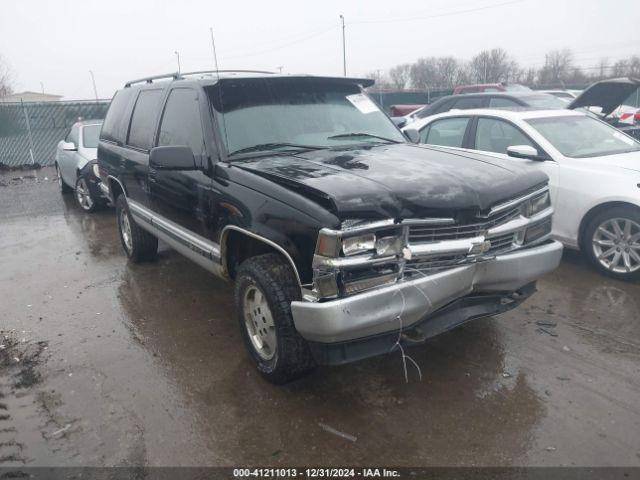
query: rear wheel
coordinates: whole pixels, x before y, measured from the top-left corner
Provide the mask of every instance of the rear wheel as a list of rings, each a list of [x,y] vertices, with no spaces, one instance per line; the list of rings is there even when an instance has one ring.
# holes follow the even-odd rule
[[[622,206],[609,209],[592,218],[585,231],[584,250],[591,263],[601,272],[611,277],[623,280],[635,280],[640,279],[640,208]]]
[[[247,259],[240,266],[236,277],[235,292],[235,301],[238,318],[246,345],[260,373],[269,381],[276,384],[282,384],[300,377],[316,366],[306,342],[299,334],[295,328],[291,312],[291,302],[300,298],[299,286],[291,266],[279,254],[266,254]]]
[[[121,242],[126,255],[129,259],[135,263],[139,263],[153,260],[157,257],[158,242],[157,238],[140,227],[136,224],[131,215],[125,197],[122,193],[116,200],[116,215]]]
[[[57,179],[58,185],[61,193],[64,194],[68,194],[74,191],[73,190],[73,189],[66,184],[63,179],[58,165],[57,163],[55,164]]]
[[[88,180],[81,174],[76,181],[75,194],[76,199],[80,207],[86,212],[91,213],[99,209],[103,204],[102,199],[95,196],[91,189]]]

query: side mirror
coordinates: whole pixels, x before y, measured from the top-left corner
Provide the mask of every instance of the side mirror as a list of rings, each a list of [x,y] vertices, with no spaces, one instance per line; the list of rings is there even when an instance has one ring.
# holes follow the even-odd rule
[[[407,121],[404,117],[391,117],[392,122],[397,126],[395,127],[401,128],[406,125]]]
[[[409,140],[410,142],[418,144],[420,140],[420,134],[418,130],[414,128],[408,128],[404,130],[405,137],[406,136]]]
[[[541,161],[544,159],[539,155],[539,153],[537,149],[529,145],[516,145],[507,147],[507,155],[511,157],[525,159]]]
[[[160,170],[196,170],[195,158],[191,148],[186,146],[164,146],[151,149],[149,159],[150,167]]]
[[[77,147],[76,146],[73,142],[69,142],[63,141],[62,148],[65,151],[77,151]]]

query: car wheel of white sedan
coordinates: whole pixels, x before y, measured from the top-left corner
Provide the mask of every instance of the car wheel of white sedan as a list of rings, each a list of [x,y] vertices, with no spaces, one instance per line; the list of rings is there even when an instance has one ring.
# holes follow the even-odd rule
[[[87,179],[81,174],[76,181],[75,192],[75,196],[78,203],[81,208],[86,212],[91,213],[97,210],[101,205],[100,200],[95,198],[91,191]]]
[[[591,262],[602,272],[612,277],[624,280],[634,280],[640,278],[640,210],[633,207],[615,207],[595,216],[589,223],[585,232],[585,250]]]

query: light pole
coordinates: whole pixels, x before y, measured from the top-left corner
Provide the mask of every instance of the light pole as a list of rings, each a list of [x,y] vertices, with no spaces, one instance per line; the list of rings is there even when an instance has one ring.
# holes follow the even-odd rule
[[[343,74],[346,78],[346,56],[345,35],[345,27],[344,16],[340,14],[340,17],[342,25],[342,38],[343,60]]]
[[[40,82],[41,90],[41,91],[44,96],[44,89],[43,82]]]
[[[174,51],[175,54],[177,58],[178,70],[178,74],[180,74],[181,70],[180,59],[180,55],[178,51]]]
[[[93,70],[89,70],[89,72],[91,77],[94,93],[96,102],[98,102],[98,96],[97,89],[95,81],[94,73],[91,71]]]
[[[280,75],[281,74],[284,67],[285,66],[279,66],[277,67],[276,67],[279,71]]]

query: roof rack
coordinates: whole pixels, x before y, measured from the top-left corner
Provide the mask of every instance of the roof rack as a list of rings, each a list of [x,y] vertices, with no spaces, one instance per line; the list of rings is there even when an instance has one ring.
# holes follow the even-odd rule
[[[130,87],[135,84],[142,83],[153,83],[154,80],[156,80],[168,78],[172,78],[176,80],[180,78],[180,73],[176,72],[172,73],[146,77],[130,81],[125,84],[125,88]]]
[[[187,72],[183,73],[177,72],[147,77],[129,81],[125,83],[125,88],[131,87],[132,85],[142,83],[153,83],[153,81],[157,80],[170,78],[174,80],[178,80],[188,76],[204,74],[227,73],[248,73],[271,74],[275,72],[255,70],[205,70],[201,71]]]

